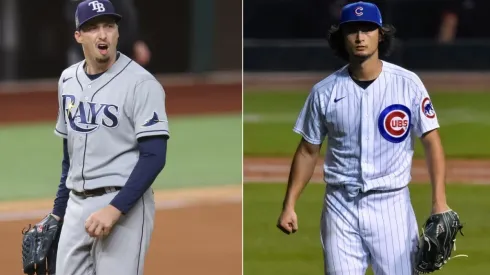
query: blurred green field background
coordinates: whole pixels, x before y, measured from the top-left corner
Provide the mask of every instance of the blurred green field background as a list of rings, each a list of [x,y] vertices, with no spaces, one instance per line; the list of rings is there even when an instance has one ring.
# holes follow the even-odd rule
[[[325,185],[321,184],[311,184],[306,187],[297,204],[296,212],[298,216],[299,228],[298,233],[291,235],[286,235],[275,227],[277,219],[280,213],[282,201],[286,186],[282,184],[258,184],[246,183],[244,187],[244,242],[244,274],[263,275],[273,274],[290,275],[302,275],[323,274],[323,259],[319,233],[320,217]],[[490,192],[490,186],[480,186],[452,185],[447,194],[453,208],[457,209],[465,225],[463,230],[464,236],[458,234],[457,249],[452,255],[465,254],[469,256],[452,259],[438,274],[445,275],[470,274],[480,275],[488,274],[490,252],[488,248],[488,240],[487,233],[490,229],[490,221],[486,219],[490,205],[487,199]],[[410,188],[412,201],[420,228],[430,212],[431,202],[431,194],[430,185],[424,184],[412,184]]]
[[[244,93],[244,154],[248,156],[291,156],[294,151],[301,136],[291,131],[308,94],[304,92],[281,92],[256,91]],[[434,92],[430,94],[441,126],[440,132],[447,157],[452,158],[490,158],[490,145],[488,145],[488,137],[490,133],[490,109],[488,105],[490,101],[490,93],[472,93],[467,91],[459,93],[442,93]],[[419,158],[424,154],[418,141],[414,157]]]
[[[242,160],[241,138],[242,134],[242,115],[235,115],[170,117],[170,126],[171,136],[169,140],[166,166],[153,185],[155,189],[190,187],[213,185],[241,184],[242,176],[241,164]],[[42,198],[54,198],[56,193],[61,171],[62,147],[62,140],[53,133],[54,127],[54,123],[27,124],[8,126],[0,126],[0,134],[1,154],[8,157],[0,158],[0,166],[3,170],[0,174],[0,201],[21,199]]]

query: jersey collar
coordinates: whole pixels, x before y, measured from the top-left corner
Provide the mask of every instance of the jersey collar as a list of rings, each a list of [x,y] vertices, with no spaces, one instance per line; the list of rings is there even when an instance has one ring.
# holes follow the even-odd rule
[[[120,73],[123,69],[127,67],[128,63],[133,62],[130,58],[118,51],[119,57],[113,65],[105,72],[99,77],[93,80],[90,79],[86,74],[83,67],[87,64],[85,60],[80,63],[77,69],[77,77],[80,82],[80,84],[84,87],[89,84],[98,85],[99,82],[102,85]]]

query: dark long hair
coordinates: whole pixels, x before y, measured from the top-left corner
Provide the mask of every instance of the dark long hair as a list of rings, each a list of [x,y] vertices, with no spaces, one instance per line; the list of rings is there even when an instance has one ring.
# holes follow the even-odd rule
[[[340,29],[339,25],[333,25],[328,32],[327,40],[331,49],[333,50],[334,54],[346,61],[349,62],[349,55],[345,47],[344,38]],[[396,30],[394,26],[387,24],[383,24],[383,26],[378,28],[382,38],[378,45],[378,51],[380,57],[387,57],[393,52],[395,44],[395,36]]]

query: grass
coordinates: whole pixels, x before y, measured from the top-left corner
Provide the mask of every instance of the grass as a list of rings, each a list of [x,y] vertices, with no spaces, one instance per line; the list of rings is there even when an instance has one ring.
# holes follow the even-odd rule
[[[153,185],[156,189],[191,187],[207,185],[241,184],[242,175],[242,150],[241,141],[242,133],[241,114],[233,116],[208,116],[177,118],[171,119],[170,124],[171,137],[169,140],[166,166]],[[8,126],[0,127],[0,144],[2,144],[0,163],[2,170],[0,174],[0,201],[7,200],[55,197],[61,171],[62,147],[61,139],[53,134],[54,123],[42,124]]]
[[[275,226],[280,210],[285,189],[285,185],[279,184],[244,184],[244,193],[243,209],[244,217],[244,275],[266,275],[270,274],[295,275],[323,274],[323,260],[319,234],[319,225],[324,188],[324,184],[311,184],[306,187],[298,202],[296,210],[299,223],[299,231],[293,235],[286,235],[279,231]],[[487,210],[490,206],[486,200],[490,191],[490,186],[455,184],[447,186],[447,195],[450,206],[459,213],[465,227],[463,231],[465,236],[458,235],[457,248],[456,254],[467,254],[470,258],[457,258],[450,261],[438,274],[444,275],[469,274],[486,274],[490,268],[490,252],[488,248],[487,233],[490,229],[490,220],[483,218],[488,216]],[[410,184],[412,201],[420,228],[423,223],[428,216],[430,209],[430,184]]]
[[[292,156],[300,137],[298,134],[291,132],[294,124],[307,96],[307,92],[263,92],[244,93],[244,156]],[[490,100],[490,93],[479,93],[464,92],[460,93],[432,93],[431,97],[441,125],[440,131],[447,156],[451,158],[490,158],[490,146],[486,146],[488,137],[490,133],[490,109],[487,104]],[[423,152],[420,142],[416,142],[415,158],[423,157]]]

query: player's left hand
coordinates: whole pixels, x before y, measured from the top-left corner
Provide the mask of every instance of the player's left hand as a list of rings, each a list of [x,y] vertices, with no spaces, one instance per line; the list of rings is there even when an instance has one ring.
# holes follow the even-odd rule
[[[95,237],[97,238],[109,235],[115,223],[118,221],[122,214],[118,209],[111,205],[109,205],[95,212],[88,217],[85,223],[85,227],[86,231],[91,237]]]
[[[430,215],[424,225],[419,241],[418,250],[415,259],[415,266],[416,274],[427,274],[441,269],[452,258],[463,256],[468,257],[467,255],[461,254],[451,257],[452,252],[456,250],[455,242],[457,233],[459,232],[463,235],[462,230],[463,226],[459,218],[459,216],[454,210],[449,210],[444,212]]]

